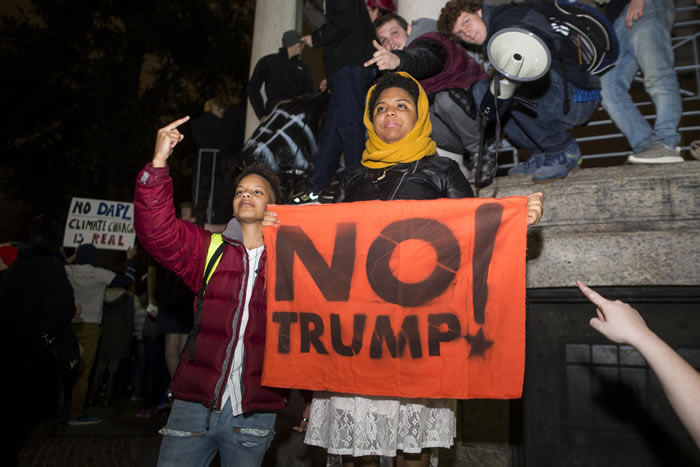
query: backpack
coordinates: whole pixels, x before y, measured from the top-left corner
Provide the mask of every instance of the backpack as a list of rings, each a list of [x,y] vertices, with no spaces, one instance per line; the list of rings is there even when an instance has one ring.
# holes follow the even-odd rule
[[[538,11],[549,19],[552,30],[568,39],[571,49],[578,51],[578,61],[590,74],[599,75],[614,65],[619,53],[619,44],[612,23],[597,9],[574,0],[538,0],[526,4]]]

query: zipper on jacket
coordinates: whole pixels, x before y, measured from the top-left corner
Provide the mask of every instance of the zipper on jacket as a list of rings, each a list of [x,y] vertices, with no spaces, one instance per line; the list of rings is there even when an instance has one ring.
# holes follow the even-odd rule
[[[209,431],[210,425],[210,421],[212,410],[213,410],[211,406],[208,409],[207,414],[205,427],[205,431]],[[212,406],[216,404],[216,399],[214,399],[212,403]]]
[[[235,350],[235,344],[238,338],[237,327],[245,300],[245,284],[247,283],[248,269],[248,255],[247,250],[242,243],[236,242],[243,252],[244,257],[243,266],[244,272],[239,294],[239,305],[234,313],[233,326],[233,337],[228,346],[227,347],[226,356],[221,375],[215,386],[214,399],[213,407],[219,411],[223,408],[215,406],[219,401],[221,389],[223,381],[227,380],[230,376],[229,361],[233,350]]]
[[[242,413],[246,413],[243,408],[243,403],[245,390],[245,386],[243,382],[243,376],[245,372],[245,357],[246,351],[244,346],[242,350],[241,373],[241,379],[240,383],[241,395],[241,407]],[[252,299],[252,293],[255,288],[255,284],[259,278],[256,275],[251,292],[251,301]],[[260,265],[259,265],[262,260],[262,255],[265,255],[265,250],[261,255],[258,263],[258,267],[255,273],[260,269]],[[266,285],[266,279],[263,284],[264,291],[266,291],[267,283]],[[245,338],[245,330],[242,338]],[[249,321],[250,319],[250,308],[249,310]]]

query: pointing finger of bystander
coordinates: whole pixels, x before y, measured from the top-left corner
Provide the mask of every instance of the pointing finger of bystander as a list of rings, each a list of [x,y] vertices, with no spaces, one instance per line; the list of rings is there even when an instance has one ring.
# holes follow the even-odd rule
[[[377,51],[373,54],[373,58],[364,63],[364,66],[367,67],[376,64],[379,70],[395,70],[400,64],[400,58],[391,51],[384,47],[375,40],[374,39],[373,44]]]
[[[584,295],[594,304],[600,309],[602,307],[609,301],[593,290],[588,287],[580,281],[577,281],[577,285]]]

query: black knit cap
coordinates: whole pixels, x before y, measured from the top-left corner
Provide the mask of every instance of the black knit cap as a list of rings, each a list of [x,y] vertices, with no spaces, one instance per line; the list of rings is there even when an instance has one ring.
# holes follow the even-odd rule
[[[301,42],[301,34],[295,30],[288,30],[283,35],[282,42],[282,46],[285,48],[289,47]]]

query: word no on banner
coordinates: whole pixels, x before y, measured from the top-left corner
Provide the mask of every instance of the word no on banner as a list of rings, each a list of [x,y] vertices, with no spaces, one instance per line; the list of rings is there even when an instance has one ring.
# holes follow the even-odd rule
[[[442,398],[520,398],[524,372],[525,332],[525,265],[527,198],[521,197],[498,199],[448,199],[424,201],[377,201],[297,207],[271,206],[280,220],[280,227],[264,227],[267,256],[267,333],[262,381],[263,385],[384,396]]]

